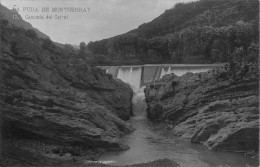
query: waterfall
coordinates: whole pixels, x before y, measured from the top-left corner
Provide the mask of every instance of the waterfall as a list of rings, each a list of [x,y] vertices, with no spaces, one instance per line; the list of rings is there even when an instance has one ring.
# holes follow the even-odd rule
[[[146,105],[145,100],[144,90],[144,86],[140,88],[142,76],[142,67],[120,67],[118,71],[117,78],[120,79],[124,82],[128,83],[131,87],[132,88],[134,93],[132,101],[133,105],[133,112],[136,117],[135,118],[135,119],[140,118],[145,118]]]
[[[131,67],[120,67],[117,75],[117,78],[122,80],[123,82],[127,83],[132,84],[131,79],[132,72],[131,71]]]
[[[160,78],[161,78],[165,75],[167,74],[169,67],[162,67]]]
[[[142,73],[142,67],[133,67],[132,72],[132,76],[131,81],[133,85],[134,85],[137,90],[138,88],[139,90],[141,81]]]
[[[134,92],[134,94],[132,100],[133,108],[133,112],[135,116],[134,119],[145,119],[146,117],[146,111],[145,113],[147,106],[147,105],[145,101],[145,97],[144,90],[145,86],[141,87],[138,91]]]
[[[141,82],[142,72],[142,68],[140,67],[119,67],[118,74],[117,73],[117,78],[122,80],[122,81],[131,85],[132,89],[136,92],[139,90]]]

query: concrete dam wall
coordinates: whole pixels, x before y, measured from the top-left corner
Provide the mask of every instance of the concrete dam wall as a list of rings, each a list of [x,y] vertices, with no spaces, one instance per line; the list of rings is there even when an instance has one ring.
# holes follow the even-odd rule
[[[114,78],[121,79],[123,82],[128,83],[138,89],[143,86],[147,84],[151,83],[158,79],[162,78],[164,75],[173,73],[178,76],[182,76],[184,74],[188,72],[197,73],[201,72],[205,72],[216,67],[222,65],[220,64],[162,64],[158,65],[150,65],[128,66],[99,66],[99,68],[105,69],[107,73],[112,74]]]

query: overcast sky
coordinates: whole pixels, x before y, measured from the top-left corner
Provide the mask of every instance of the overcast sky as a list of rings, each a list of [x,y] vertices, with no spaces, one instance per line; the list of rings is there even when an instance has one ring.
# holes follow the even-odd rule
[[[19,9],[20,13],[24,20],[31,23],[36,28],[51,37],[52,40],[62,43],[78,44],[83,41],[87,43],[90,41],[94,41],[115,36],[136,28],[141,24],[152,20],[160,15],[167,9],[173,7],[175,3],[182,2],[187,2],[191,0],[0,0],[2,4],[10,9],[15,5]],[[74,7],[89,8],[89,12],[69,13],[55,13],[51,11],[52,7]],[[64,20],[58,20],[53,18],[52,20],[42,19],[25,19],[29,16],[41,15],[45,17],[47,14],[52,16],[59,15],[68,16],[68,19]],[[40,12],[30,12],[24,7],[36,7]],[[42,7],[49,7],[51,12],[48,13],[42,13]]]

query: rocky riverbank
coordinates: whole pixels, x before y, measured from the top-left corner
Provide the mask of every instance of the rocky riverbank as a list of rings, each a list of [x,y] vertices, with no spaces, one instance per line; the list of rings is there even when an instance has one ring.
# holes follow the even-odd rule
[[[8,140],[10,141],[3,141],[2,145],[5,151],[2,158],[0,162],[1,165],[10,166],[43,166],[77,166],[100,167],[116,167],[108,164],[103,164],[97,161],[98,157],[106,150],[102,149],[91,149],[91,150],[78,147],[64,146],[58,146],[46,144],[40,142],[29,140],[13,139]],[[123,166],[126,167],[170,167],[177,167],[180,165],[172,160],[166,159],[160,159],[155,161],[139,164],[129,165]]]
[[[258,64],[241,64],[231,63],[212,70],[208,72],[192,74],[188,73],[180,77],[178,77],[173,74],[165,76],[153,84],[147,86],[145,90],[146,101],[148,106],[147,115],[150,120],[159,121],[165,121],[169,122],[168,129],[173,130],[176,135],[191,139],[192,143],[202,143],[212,150],[216,150],[242,152],[257,152],[259,144],[259,96],[258,91],[259,81]]]
[[[16,27],[12,25],[5,24],[1,26],[2,31],[1,35],[0,78],[0,83],[1,95],[0,102],[2,121],[1,120],[2,140],[2,157],[6,158],[1,162],[10,162],[5,160],[11,159],[11,166],[24,161],[26,165],[47,165],[42,162],[47,162],[54,157],[49,157],[47,161],[42,160],[48,155],[61,154],[68,154],[81,157],[90,154],[98,155],[105,150],[116,150],[127,149],[127,146],[120,144],[120,136],[130,132],[134,130],[125,120],[129,119],[132,114],[132,105],[131,101],[133,93],[130,87],[123,82],[114,80],[111,75],[106,74],[105,71],[89,66],[84,58],[73,54],[55,46],[50,39],[39,39],[33,32]],[[19,160],[19,155],[23,156],[29,154],[24,158]],[[78,150],[83,150],[82,153],[77,153],[73,155]],[[85,159],[96,159],[89,156]],[[5,164],[1,163],[1,165],[10,165],[10,163]],[[34,159],[35,156],[39,158]]]

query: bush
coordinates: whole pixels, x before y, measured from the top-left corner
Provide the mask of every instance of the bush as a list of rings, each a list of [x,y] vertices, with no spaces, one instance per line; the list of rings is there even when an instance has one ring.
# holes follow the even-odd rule
[[[37,36],[36,32],[32,29],[28,29],[27,31],[26,29],[25,35],[30,38],[35,39],[37,38]]]

